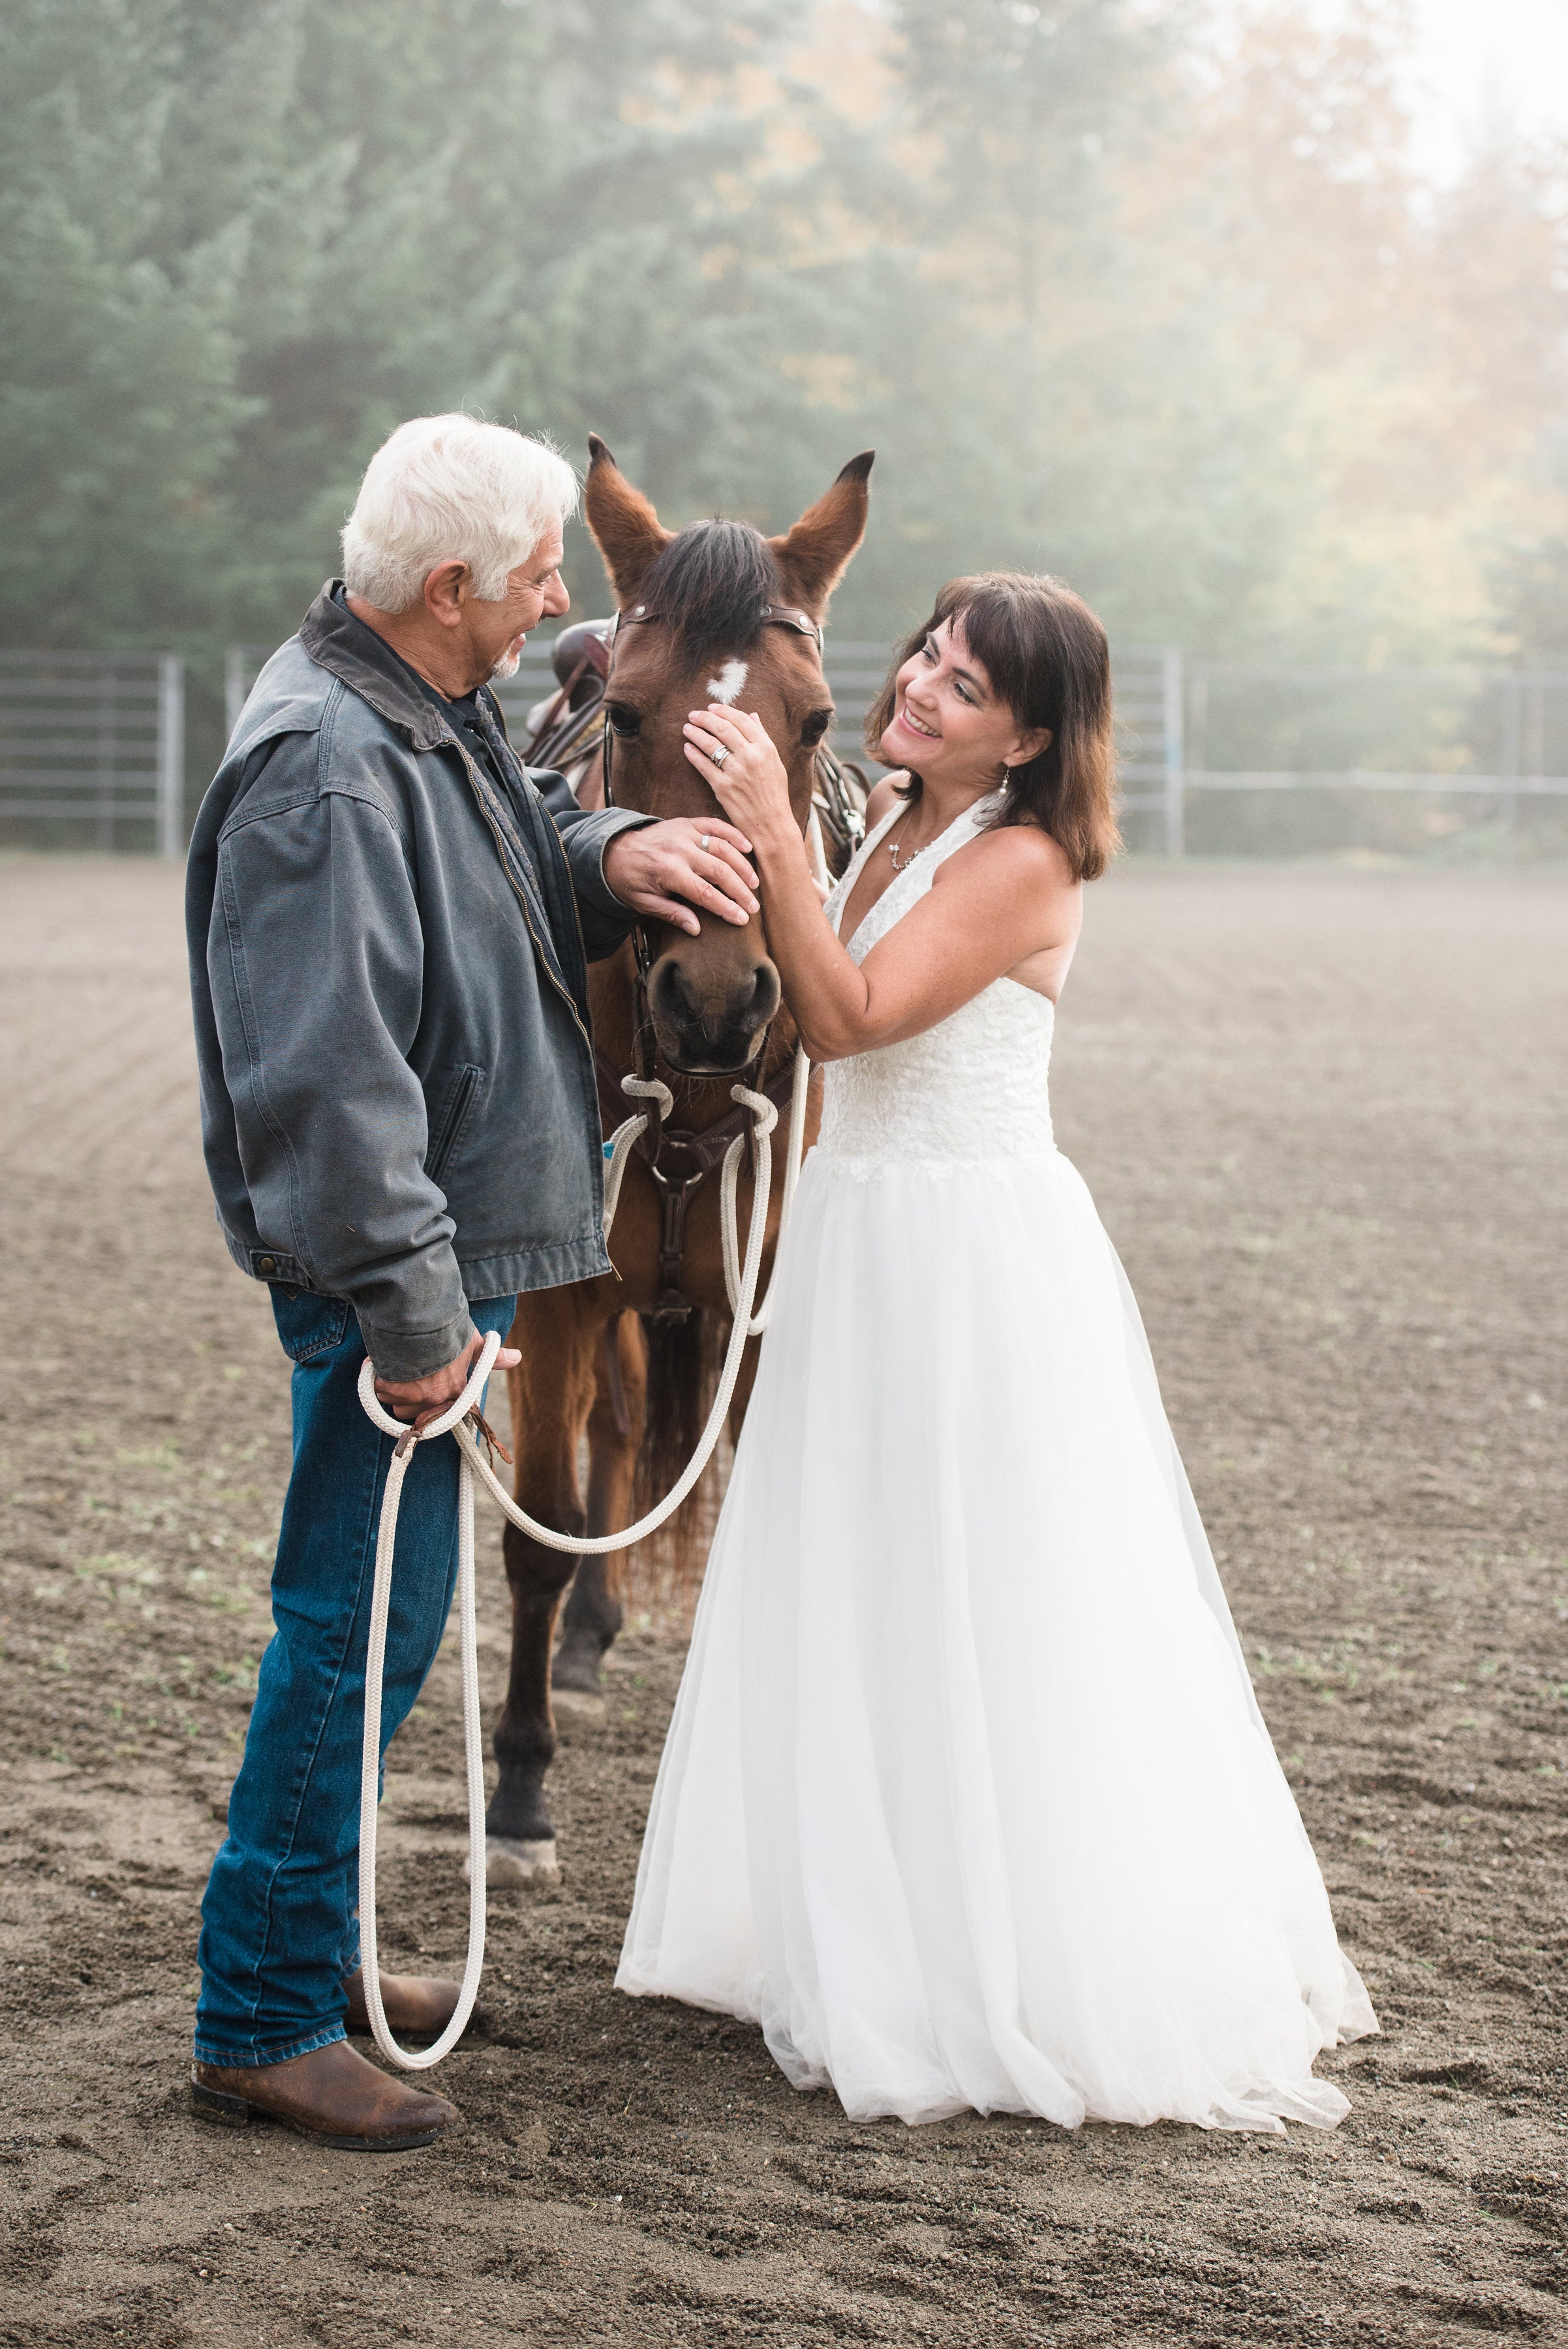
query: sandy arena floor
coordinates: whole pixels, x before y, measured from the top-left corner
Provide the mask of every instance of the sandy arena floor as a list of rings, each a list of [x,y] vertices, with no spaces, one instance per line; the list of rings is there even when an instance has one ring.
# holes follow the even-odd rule
[[[1326,2061],[1355,2108],[1338,2133],[1269,2138],[988,2121],[851,2127],[827,2096],[795,2096],[748,2030],[682,2009],[619,1999],[610,1982],[680,1646],[651,1622],[620,1648],[607,1724],[568,1733],[556,1780],[565,1872],[558,1887],[493,1899],[483,2022],[441,2075],[470,2125],[449,2147],[399,2158],[324,2155],[271,2128],[233,2136],[193,2125],[184,2087],[199,1901],[267,1630],[267,1562],[287,1460],[286,1370],[263,1296],[231,1270],[213,1227],[197,1149],[175,873],[141,862],[0,860],[5,1393],[0,1719],[5,2084],[0,2131],[0,2342],[16,2344],[1466,2344],[1490,2333],[1568,2341],[1568,2038],[1564,2038],[1568,1782],[1563,1339],[1568,880],[1358,870],[1127,869],[1097,888],[1060,1030],[1058,1125],[1128,1264],[1269,1718],[1386,2034]],[[461,1739],[451,1651],[391,1757],[383,1914],[392,1955],[449,1969],[462,1947]],[[482,1564],[488,1701],[502,1687],[503,1582],[492,1516]]]

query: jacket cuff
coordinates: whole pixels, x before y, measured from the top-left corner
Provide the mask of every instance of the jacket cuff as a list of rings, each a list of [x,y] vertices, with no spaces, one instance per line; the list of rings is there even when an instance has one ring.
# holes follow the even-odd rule
[[[644,827],[659,820],[654,816],[628,810],[611,809],[594,812],[595,832],[593,844],[597,853],[585,873],[573,874],[576,893],[599,912],[628,922],[636,919],[630,908],[612,891],[604,876],[604,854],[613,840],[628,830]]]
[[[476,1333],[465,1303],[460,1314],[435,1330],[421,1331],[396,1331],[373,1325],[356,1309],[363,1341],[378,1377],[399,1381],[424,1377],[448,1365]]]

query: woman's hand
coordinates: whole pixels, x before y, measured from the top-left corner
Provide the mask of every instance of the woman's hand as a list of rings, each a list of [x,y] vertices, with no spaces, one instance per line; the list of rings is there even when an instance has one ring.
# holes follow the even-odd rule
[[[735,711],[719,703],[691,713],[683,730],[685,753],[733,823],[742,828],[752,845],[760,848],[769,834],[786,830],[798,838],[799,829],[790,804],[787,774],[775,748],[757,714]],[[712,757],[715,748],[723,755],[717,764]]]

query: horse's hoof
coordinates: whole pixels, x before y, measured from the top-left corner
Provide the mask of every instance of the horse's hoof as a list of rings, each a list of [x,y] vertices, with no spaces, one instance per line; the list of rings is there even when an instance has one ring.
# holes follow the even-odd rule
[[[553,1685],[551,1692],[552,1709],[557,1716],[564,1715],[579,1722],[602,1722],[606,1716],[606,1701],[602,1694],[571,1688]]]
[[[486,1885],[491,1889],[512,1888],[535,1880],[559,1878],[556,1839],[528,1841],[491,1835],[486,1837]],[[465,1860],[464,1876],[471,1878],[471,1868]]]

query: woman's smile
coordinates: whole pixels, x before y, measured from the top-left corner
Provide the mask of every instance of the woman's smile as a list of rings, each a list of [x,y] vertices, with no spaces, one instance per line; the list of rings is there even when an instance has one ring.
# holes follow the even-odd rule
[[[898,720],[907,730],[926,740],[940,740],[940,730],[926,723],[918,717],[906,699],[905,703],[898,714]]]

